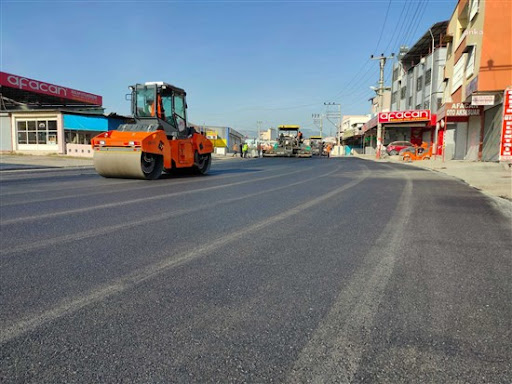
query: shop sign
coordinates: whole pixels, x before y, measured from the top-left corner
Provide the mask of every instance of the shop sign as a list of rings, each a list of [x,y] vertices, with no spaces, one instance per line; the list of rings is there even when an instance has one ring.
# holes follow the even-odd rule
[[[102,106],[102,97],[100,96],[80,91],[60,86],[39,81],[11,74],[3,72],[0,72],[0,85],[5,87],[14,88],[36,93],[48,95],[81,102],[89,104]]]
[[[446,111],[445,117],[460,117],[481,116],[481,107],[477,105],[473,105],[470,103],[453,103]]]
[[[207,139],[214,140],[216,140],[218,137],[218,135],[216,131],[207,131],[206,134]]]
[[[408,122],[431,121],[431,115],[430,110],[409,110],[407,111],[381,112],[378,115],[378,123],[403,123]]]
[[[507,88],[504,93],[503,113],[502,124],[502,130],[500,146],[500,150],[499,161],[512,161],[512,88]]]
[[[495,95],[473,95],[472,98],[471,105],[478,106],[491,106],[495,104]]]

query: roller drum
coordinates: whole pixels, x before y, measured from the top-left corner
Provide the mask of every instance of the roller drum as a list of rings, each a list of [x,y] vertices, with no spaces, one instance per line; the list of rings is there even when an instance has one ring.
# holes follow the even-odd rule
[[[156,179],[161,175],[163,168],[163,160],[161,156],[139,151],[114,149],[112,148],[106,148],[94,151],[94,155],[93,159],[95,168],[98,174],[104,177],[112,178]]]

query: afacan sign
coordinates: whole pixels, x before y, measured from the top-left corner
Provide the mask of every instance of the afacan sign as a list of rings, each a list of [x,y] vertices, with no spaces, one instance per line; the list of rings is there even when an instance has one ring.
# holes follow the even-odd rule
[[[97,95],[92,94],[72,89],[31,79],[24,77],[3,72],[0,72],[0,85],[3,87],[14,88],[31,92],[48,95],[89,104],[101,106],[102,104],[102,97]]]
[[[431,121],[431,114],[430,110],[409,110],[407,111],[379,112],[378,116],[378,123],[395,123],[418,122]]]

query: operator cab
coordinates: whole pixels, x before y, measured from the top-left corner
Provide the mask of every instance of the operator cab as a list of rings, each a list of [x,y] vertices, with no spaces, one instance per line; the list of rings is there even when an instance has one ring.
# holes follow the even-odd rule
[[[169,139],[179,137],[188,136],[190,133],[187,124],[186,107],[186,92],[182,89],[167,83],[161,82],[148,82],[143,84],[137,84],[129,88],[132,90],[132,109],[134,117],[140,124],[158,124],[158,129],[163,129],[166,133]]]

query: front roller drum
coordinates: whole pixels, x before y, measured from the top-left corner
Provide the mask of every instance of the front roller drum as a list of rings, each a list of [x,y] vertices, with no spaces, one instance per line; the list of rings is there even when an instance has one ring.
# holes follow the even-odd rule
[[[159,178],[163,170],[163,156],[139,151],[127,151],[105,148],[105,149],[94,151],[94,166],[96,170],[101,176],[109,178],[130,178],[152,180]]]

